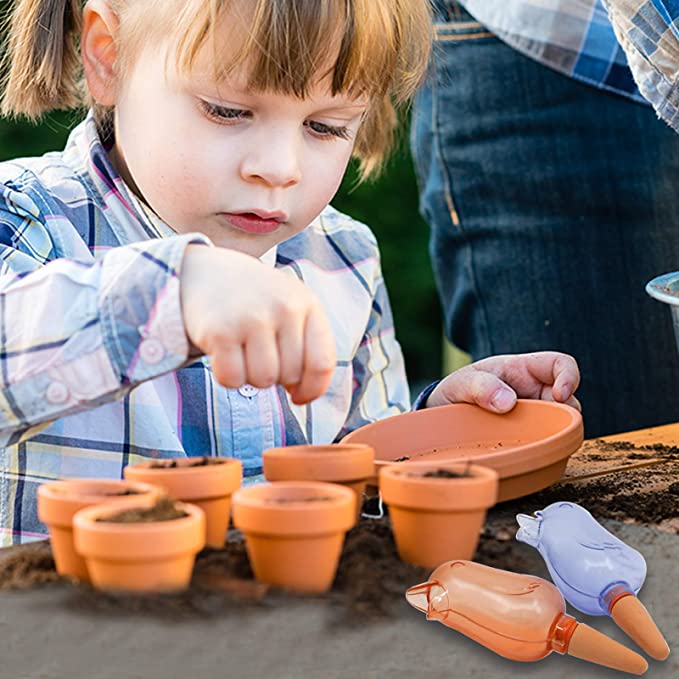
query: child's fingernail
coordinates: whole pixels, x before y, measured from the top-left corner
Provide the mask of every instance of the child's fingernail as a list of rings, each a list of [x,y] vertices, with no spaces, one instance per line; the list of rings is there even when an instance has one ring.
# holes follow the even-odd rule
[[[501,388],[495,392],[491,400],[491,406],[498,411],[505,411],[512,407],[516,398],[513,393],[507,389]]]

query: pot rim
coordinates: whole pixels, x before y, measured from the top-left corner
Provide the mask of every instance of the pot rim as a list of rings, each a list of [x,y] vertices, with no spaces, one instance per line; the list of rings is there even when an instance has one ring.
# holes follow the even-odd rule
[[[216,457],[212,459],[224,460],[224,464],[197,466],[190,466],[191,457],[184,458],[174,458],[178,463],[178,467],[166,468],[152,468],[151,465],[157,463],[157,459],[150,459],[131,465],[126,466],[123,470],[123,474],[126,479],[143,479],[147,482],[163,487],[173,498],[188,502],[199,501],[231,495],[235,490],[241,486],[243,473],[241,459],[230,457]]]
[[[200,507],[187,503],[175,501],[176,506],[186,512],[189,516],[163,521],[130,523],[96,522],[98,517],[116,513],[128,509],[152,507],[153,500],[141,501],[133,501],[98,505],[82,509],[74,515],[73,521],[74,543],[77,552],[86,559],[102,560],[114,562],[131,562],[158,561],[182,554],[199,552],[205,545],[206,536],[205,527],[205,514]]]
[[[306,457],[316,457],[319,459],[326,459],[333,455],[341,456],[358,455],[365,455],[367,450],[371,451],[374,449],[369,444],[361,443],[343,443],[324,444],[303,444],[297,445],[272,447],[263,451],[263,455],[266,454],[275,457],[282,457],[300,454]]]
[[[173,500],[175,507],[185,512],[188,516],[168,520],[130,523],[126,522],[100,522],[96,519],[110,514],[116,514],[123,511],[138,508],[142,509],[151,507],[153,503],[145,501],[140,502],[133,500],[114,504],[105,503],[79,510],[74,517],[73,521],[74,525],[87,526],[90,531],[109,532],[115,527],[116,531],[132,533],[137,533],[145,527],[171,527],[167,530],[174,528],[182,523],[193,523],[205,514],[203,510],[194,504]]]
[[[321,491],[330,496],[322,501],[325,506],[331,503],[336,506],[345,504],[354,497],[353,491],[338,484],[328,482],[312,481],[273,481],[275,482],[259,483],[239,489],[232,497],[232,502],[237,501],[241,506],[258,507],[275,505],[283,511],[301,509],[308,512],[311,504],[308,500],[290,501],[283,503],[275,503],[262,497],[281,490],[299,488],[310,492]],[[315,504],[316,508],[321,505]]]
[[[38,489],[38,493],[57,499],[67,499],[75,497],[89,499],[107,498],[113,500],[117,497],[128,498],[132,496],[119,496],[96,492],[84,492],[76,490],[80,486],[99,486],[103,489],[108,488],[112,489],[121,488],[139,489],[143,493],[159,490],[157,486],[144,482],[121,479],[64,479],[42,483]]]
[[[530,399],[517,399],[517,407],[536,409],[541,408],[557,409],[569,416],[569,422],[555,433],[532,442],[468,458],[460,457],[450,461],[464,463],[467,458],[475,461],[473,463],[493,468],[499,473],[501,479],[522,475],[550,465],[573,454],[584,441],[582,414],[570,406],[560,403]],[[456,409],[480,409],[476,404],[456,403],[397,416],[403,418],[422,417],[423,413]],[[388,422],[389,418],[360,427],[342,440],[352,439],[359,432],[371,432]],[[394,464],[394,460],[374,459],[377,473],[384,466]],[[506,414],[486,413],[498,417],[511,416],[513,410]],[[402,464],[414,464],[425,460],[407,460]],[[417,455],[419,451],[410,451],[410,455]],[[429,447],[423,447],[420,451],[427,451]]]
[[[163,489],[155,485],[144,482],[124,479],[65,479],[43,483],[37,488],[37,507],[39,520],[49,526],[71,526],[73,515],[83,508],[106,503],[121,503],[134,499],[142,499],[146,497],[157,497],[165,493]],[[133,496],[124,496],[108,495],[100,493],[88,493],[78,492],[78,487],[84,488],[93,486],[114,489],[122,489],[127,488],[140,490],[140,494]]]
[[[126,466],[125,469],[129,468],[134,469],[142,469],[149,474],[155,474],[162,476],[168,473],[180,471],[190,474],[198,474],[205,473],[205,470],[210,469],[214,472],[217,469],[233,468],[235,466],[242,466],[242,462],[237,458],[230,457],[210,456],[200,455],[202,456],[190,456],[179,458],[152,458]],[[192,465],[191,462],[196,459],[205,457],[220,461],[220,464],[210,465]],[[160,467],[152,467],[160,462],[177,463],[177,466],[173,467],[166,466]]]
[[[338,444],[311,444],[270,448],[262,452],[263,475],[270,481],[287,480],[313,480],[335,482],[355,482],[370,478],[374,473],[374,449],[368,444],[336,443]]]
[[[247,534],[290,536],[319,535],[348,530],[356,523],[356,494],[352,489],[337,484],[315,481],[274,481],[241,488],[232,497],[233,519],[235,526]],[[266,501],[268,496],[275,498],[285,494],[286,490],[301,490],[317,496],[328,496],[326,500],[311,502],[303,500],[281,503]]]
[[[423,483],[428,485],[432,483],[441,483],[446,484],[455,483],[467,485],[486,483],[488,479],[498,479],[499,475],[496,470],[481,464],[469,464],[465,462],[450,462],[434,463],[436,462],[408,462],[407,466],[402,463],[394,463],[381,467],[379,475],[387,477],[406,477],[409,483]],[[454,472],[468,472],[469,475],[450,478],[432,477],[421,476],[425,471],[444,470]]]
[[[462,511],[486,509],[494,505],[497,499],[499,487],[499,474],[493,469],[480,465],[469,465],[462,463],[411,463],[407,466],[399,464],[381,467],[379,477],[380,494],[387,505],[423,511]],[[457,472],[469,472],[471,476],[452,478],[425,477],[411,474],[414,467],[419,472],[441,469]]]

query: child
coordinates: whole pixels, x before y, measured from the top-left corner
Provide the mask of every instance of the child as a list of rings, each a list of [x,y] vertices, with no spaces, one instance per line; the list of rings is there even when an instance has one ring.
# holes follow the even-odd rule
[[[0,524],[4,544],[43,537],[44,529],[36,517],[35,496],[39,483],[61,477],[121,477],[123,467],[149,456],[221,455],[241,458],[246,478],[261,474],[261,450],[273,446],[336,441],[363,424],[408,410],[410,399],[374,239],[368,228],[328,207],[353,153],[366,176],[379,166],[395,122],[393,102],[408,100],[427,66],[431,27],[427,0],[89,0],[81,14],[78,0],[18,0],[9,39],[10,69],[3,102],[3,112],[33,116],[78,102],[75,36],[78,32],[91,112],[72,133],[64,152],[0,164],[0,317],[2,378]],[[575,360],[559,353],[490,358],[453,374],[424,392],[417,407],[467,400],[503,412],[512,408],[516,395],[577,404],[573,396],[579,377]]]

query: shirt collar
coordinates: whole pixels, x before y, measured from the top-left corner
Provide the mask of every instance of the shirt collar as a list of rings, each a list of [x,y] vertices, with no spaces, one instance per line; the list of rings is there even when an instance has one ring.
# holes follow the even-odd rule
[[[271,249],[266,252],[259,258],[262,263],[272,268],[275,267],[278,246],[274,245]]]

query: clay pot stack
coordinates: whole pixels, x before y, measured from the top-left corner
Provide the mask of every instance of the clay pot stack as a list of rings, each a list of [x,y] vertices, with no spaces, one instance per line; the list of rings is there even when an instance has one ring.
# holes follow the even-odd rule
[[[491,469],[475,465],[442,463],[423,463],[380,465],[379,470],[379,485],[382,498],[389,506],[392,526],[400,559],[419,565],[432,568],[449,559],[472,559],[487,509],[495,504],[498,492],[498,474]],[[259,537],[270,531],[269,539],[280,545],[279,529],[301,541],[302,537],[301,527],[310,528],[317,519],[322,524],[313,503],[300,504],[297,533],[292,529],[282,527],[292,515],[291,507],[271,505],[264,510],[265,502],[282,487],[282,482],[306,482],[310,492],[314,482],[342,484],[352,489],[356,496],[355,518],[359,519],[366,483],[375,477],[373,448],[368,444],[311,445],[269,449],[263,452],[263,469],[265,477],[272,483],[263,490],[243,489],[234,498],[234,524],[244,532],[249,555],[257,580],[298,590],[321,591],[319,582],[300,581],[293,567],[287,576],[283,575],[288,557],[274,557],[271,551],[272,566],[263,566],[268,557],[255,554],[255,529],[251,523],[254,503],[261,502],[260,512],[261,524],[256,530]],[[328,557],[328,564],[332,558],[334,573],[339,555]],[[326,578],[322,587],[328,589],[333,578]],[[342,521],[338,520],[336,530],[341,530]],[[305,568],[307,574],[315,569]],[[323,510],[330,511],[330,503]],[[300,541],[298,549],[304,549]]]
[[[472,559],[486,511],[496,503],[498,491],[498,473],[485,467],[441,462],[421,463],[378,465],[381,498],[389,506],[392,528],[401,560],[432,569],[448,559]],[[366,483],[375,477],[374,448],[366,444],[340,444],[295,446],[265,450],[262,456],[265,477],[275,486],[284,481],[340,483],[353,489],[356,495],[356,520],[360,514]],[[285,511],[279,508],[280,518],[270,512],[267,516],[268,525],[274,526],[287,519]],[[236,505],[234,509],[234,524],[245,531],[249,554],[252,542],[243,526],[239,525],[241,516]],[[275,579],[268,571],[265,577],[261,567],[254,568],[257,579],[274,584]],[[233,499],[237,506],[245,490]],[[287,585],[299,589],[300,583]]]
[[[331,587],[337,568],[346,532],[354,526],[359,517],[366,482],[374,473],[374,450],[368,445],[331,444],[293,446],[269,449],[263,452],[263,472],[269,483],[242,489],[234,495],[233,524],[244,533],[249,558],[256,578],[261,582],[299,592],[325,592]]]
[[[332,586],[345,535],[359,519],[366,485],[378,484],[382,499],[388,506],[397,549],[402,560],[430,569],[454,559],[472,559],[487,510],[499,501],[538,490],[561,476],[569,456],[582,442],[582,421],[578,412],[563,405],[536,401],[520,401],[511,413],[500,416],[463,403],[406,414],[363,427],[336,444],[273,448],[263,452],[263,471],[268,483],[241,488],[242,462],[231,458],[183,458],[172,460],[149,460],[124,468],[125,482],[70,482],[46,484],[39,490],[39,516],[49,527],[59,572],[105,588],[165,590],[187,587],[196,553],[205,546],[223,548],[232,512],[234,525],[243,532],[251,565],[258,581],[300,592],[323,592]],[[124,523],[116,517],[110,494],[104,495],[106,507],[83,509],[101,501],[103,496],[89,484],[113,484],[119,493],[134,489],[139,495],[114,500],[139,511],[156,504],[163,493],[174,501],[180,514],[168,519]],[[172,572],[147,577],[140,561],[155,554]]]
[[[356,497],[356,519],[360,518],[360,513],[367,481],[374,476],[374,449],[366,444],[331,444],[329,445],[304,445],[275,448],[265,450],[262,456],[264,477],[270,481],[319,481],[340,484],[352,490]]]
[[[375,477],[374,450],[369,444],[311,445],[269,449],[263,452],[263,472],[271,485],[240,490],[234,497],[234,524],[244,532],[249,555],[257,580],[302,591],[323,591],[331,586],[333,577],[328,576],[312,582],[309,573],[316,573],[316,567],[302,567],[307,562],[302,552],[311,548],[303,546],[303,531],[331,531],[318,512],[321,506],[314,502],[279,505],[269,503],[272,499],[292,492],[292,482],[297,480],[296,493],[305,487],[310,494],[315,485],[341,484],[352,489],[356,497],[355,519],[359,519],[366,483]],[[379,487],[382,498],[389,506],[392,528],[400,558],[417,565],[432,568],[449,559],[472,559],[486,512],[497,501],[498,473],[483,466],[439,462],[383,465],[379,466]],[[298,556],[274,554],[273,545],[282,546],[283,535],[297,539]],[[339,555],[335,547],[329,551],[323,572],[334,574]],[[347,531],[354,523],[343,524],[344,518],[338,518],[334,525],[336,546],[340,530]],[[261,523],[257,527],[253,526],[255,510]],[[269,542],[268,552],[262,545],[265,535]],[[326,502],[323,511],[330,512],[332,503]],[[312,529],[317,521],[320,528]]]
[[[75,549],[72,524],[74,515],[79,511],[90,506],[105,503],[109,505],[116,505],[133,497],[138,500],[155,500],[161,493],[161,489],[147,484],[115,480],[74,479],[44,483],[38,488],[37,497],[38,518],[48,527],[53,555],[57,571],[61,575],[85,582],[90,580],[85,560]]]
[[[230,497],[241,484],[242,466],[240,460],[214,457],[198,458],[192,457],[173,460],[150,460],[124,469],[125,480],[74,479],[43,484],[38,490],[38,516],[48,527],[57,571],[62,575],[108,590],[135,591],[174,591],[184,589],[189,585],[196,554],[207,545],[218,548],[224,545],[230,517]]]
[[[197,505],[205,512],[206,545],[215,548],[222,548],[225,542],[230,516],[231,495],[240,487],[242,478],[242,464],[239,459],[223,457],[206,457],[202,458],[189,457],[169,460],[149,460],[123,468],[124,478],[132,481],[143,482],[161,487],[173,499]]]

